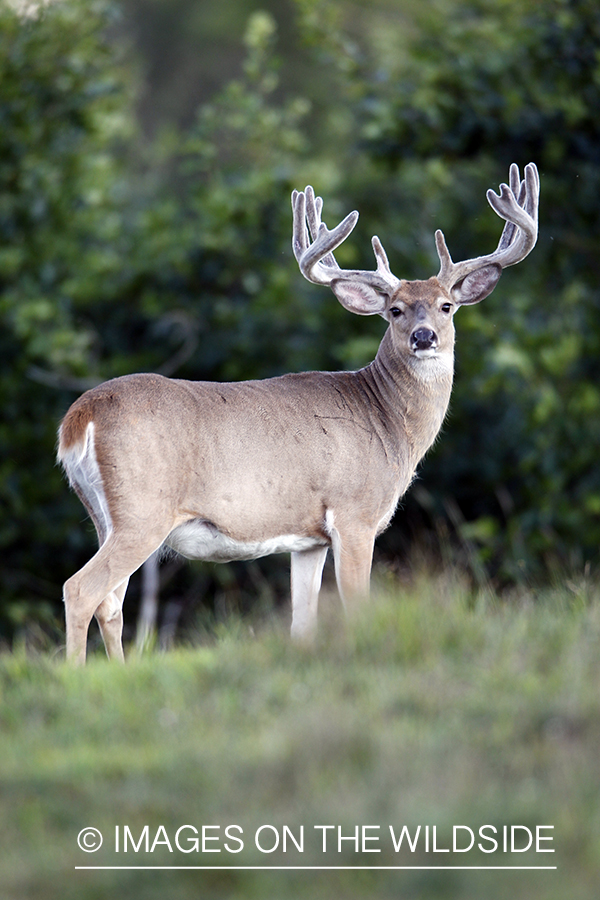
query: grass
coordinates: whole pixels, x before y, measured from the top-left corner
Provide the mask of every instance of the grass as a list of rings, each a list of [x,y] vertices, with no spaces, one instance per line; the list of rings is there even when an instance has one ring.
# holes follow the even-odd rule
[[[408,898],[416,900],[501,900],[512,896],[536,900],[593,900],[600,884],[600,591],[588,583],[525,592],[503,601],[485,593],[475,596],[450,574],[442,578],[419,578],[409,590],[388,586],[353,625],[343,628],[338,612],[325,616],[318,645],[312,652],[292,646],[280,622],[255,631],[234,619],[211,645],[134,658],[123,668],[94,655],[85,670],[73,670],[49,655],[4,654],[0,659],[0,894],[7,900],[93,900],[119,894],[133,900],[200,898]],[[557,866],[555,870],[504,871],[413,869],[397,871],[122,870],[82,871],[82,865],[271,866]],[[470,826],[480,844],[479,827],[495,826],[500,846],[497,852],[432,852],[434,824],[438,849],[451,848],[453,825]],[[502,852],[503,826],[518,825],[519,847],[528,830],[549,825],[554,853]],[[87,825],[99,828],[105,841],[98,853],[85,853],[77,847],[77,834]],[[413,839],[420,824],[420,839],[413,853],[406,843],[395,853],[389,827],[398,835],[405,824]],[[206,832],[206,848],[221,852],[195,852],[191,827],[180,832],[181,851],[175,844],[176,831],[184,824]],[[125,825],[137,843],[148,825],[149,852],[121,848]],[[265,824],[259,836],[266,851],[288,826],[288,851],[260,852],[253,836]],[[303,853],[297,850],[289,835],[299,840],[304,827]],[[322,825],[331,825],[324,854]],[[362,825],[373,840],[361,847]],[[120,853],[115,853],[115,826],[120,834]],[[425,826],[429,826],[429,853],[424,846]]]

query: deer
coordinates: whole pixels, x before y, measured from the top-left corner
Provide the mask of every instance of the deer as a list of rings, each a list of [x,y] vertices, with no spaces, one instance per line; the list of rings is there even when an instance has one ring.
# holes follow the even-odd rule
[[[453,380],[455,335],[453,317],[458,308],[480,302],[494,290],[503,269],[521,262],[537,241],[539,178],[535,164],[529,163],[522,179],[517,164],[511,164],[508,183],[487,192],[488,203],[505,223],[497,248],[491,254],[453,263],[442,230],[434,232],[440,271],[425,281],[396,278],[378,236],[371,238],[377,268],[369,271],[340,269],[333,253],[353,231],[359,215],[355,210],[330,230],[321,219],[323,203],[311,186],[292,194],[293,224],[292,248],[302,274],[309,282],[329,287],[343,307],[356,315],[381,315],[388,324],[374,361],[357,371],[291,373],[262,380],[224,383],[175,379],[148,373],[119,376],[87,391],[69,408],[59,428],[58,460],[96,527],[99,549],[64,585],[67,660],[85,663],[89,624],[96,617],[108,658],[123,661],[123,602],[130,576],[159,548],[168,547],[188,558],[220,562],[254,559],[276,553],[291,554],[291,638],[311,643],[316,633],[318,601],[326,555],[331,548],[338,591],[347,616],[364,603],[369,591],[375,538],[388,526],[422,459],[435,441],[447,413]]]

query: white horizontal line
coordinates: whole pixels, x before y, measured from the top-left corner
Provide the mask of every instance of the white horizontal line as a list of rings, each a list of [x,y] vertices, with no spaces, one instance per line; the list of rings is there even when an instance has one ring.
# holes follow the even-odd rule
[[[286,871],[309,870],[323,871],[338,870],[376,871],[405,870],[540,870],[556,870],[558,866],[420,866],[321,866],[317,865],[295,866],[276,866],[272,865],[258,866],[155,866],[129,866],[75,866],[75,870],[257,870],[266,871],[271,870]]]

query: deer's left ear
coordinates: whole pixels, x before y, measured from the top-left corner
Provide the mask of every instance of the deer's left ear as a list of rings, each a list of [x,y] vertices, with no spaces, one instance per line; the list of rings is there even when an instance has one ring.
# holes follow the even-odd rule
[[[493,290],[498,282],[502,273],[502,268],[498,265],[487,265],[467,275],[459,284],[454,286],[451,290],[452,297],[457,304],[462,305],[471,305],[479,302],[489,295]]]
[[[330,286],[338,300],[347,310],[359,315],[370,315],[383,314],[387,306],[387,297],[376,290],[370,285],[361,281],[339,278],[331,281]]]

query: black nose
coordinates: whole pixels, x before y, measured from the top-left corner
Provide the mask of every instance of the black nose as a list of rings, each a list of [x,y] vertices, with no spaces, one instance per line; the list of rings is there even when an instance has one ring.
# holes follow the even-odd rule
[[[437,342],[437,337],[434,331],[425,327],[420,327],[413,332],[411,336],[411,342],[413,350],[424,350],[431,349]]]

